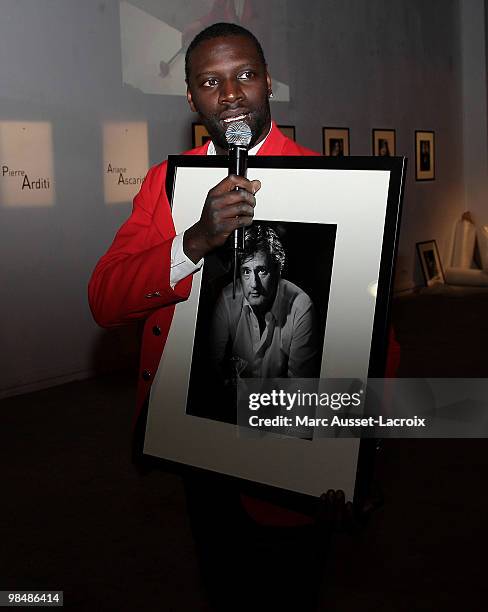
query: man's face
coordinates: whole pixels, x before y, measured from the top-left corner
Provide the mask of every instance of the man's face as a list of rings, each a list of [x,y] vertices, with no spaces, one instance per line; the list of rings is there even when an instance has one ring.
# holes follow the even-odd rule
[[[232,121],[243,120],[248,124],[252,132],[250,147],[262,140],[269,131],[271,118],[268,98],[271,90],[271,80],[253,41],[243,36],[226,36],[204,41],[197,46],[190,56],[190,68],[188,79],[187,99],[192,110],[199,113],[202,121],[210,134],[220,153],[224,152],[228,148],[224,133]]]
[[[240,267],[240,276],[243,292],[251,307],[264,311],[269,310],[275,297],[279,276],[279,272],[276,266],[268,255],[262,251],[258,251],[243,261]]]

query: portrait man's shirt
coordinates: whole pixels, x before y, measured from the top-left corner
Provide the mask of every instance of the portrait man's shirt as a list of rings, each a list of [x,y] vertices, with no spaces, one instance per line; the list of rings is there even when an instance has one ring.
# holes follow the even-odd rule
[[[316,319],[313,305],[308,295],[294,284],[284,279],[280,279],[272,308],[265,314],[265,325],[261,334],[258,320],[253,310],[243,293],[240,283],[237,285],[236,298],[232,299],[232,285],[225,287],[217,303],[213,318],[211,333],[211,341],[213,356],[218,368],[225,371],[228,360],[232,357],[239,359],[239,376],[244,377],[279,377],[306,378],[319,376],[320,361],[317,340]]]

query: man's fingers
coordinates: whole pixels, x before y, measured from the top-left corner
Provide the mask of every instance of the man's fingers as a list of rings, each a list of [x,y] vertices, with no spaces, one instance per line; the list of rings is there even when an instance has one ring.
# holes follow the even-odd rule
[[[229,236],[232,232],[240,227],[251,225],[252,221],[252,217],[246,216],[241,216],[228,219],[222,220],[218,227],[218,233],[223,235],[225,237]]]
[[[199,223],[200,232],[203,236],[208,251],[223,244],[229,235],[237,228],[251,225],[253,218],[256,201],[254,194],[260,189],[261,185],[259,180],[250,181],[245,178],[234,175],[230,175],[209,191]]]
[[[261,189],[261,182],[258,180],[253,180],[252,182],[251,180],[252,188],[252,193],[254,194]]]
[[[214,212],[219,212],[224,210],[225,208],[241,204],[245,204],[254,208],[256,201],[254,196],[251,193],[244,191],[229,192],[214,197],[209,201],[208,208]]]
[[[349,501],[346,505],[344,491],[329,489],[327,493],[323,493],[320,497],[318,515],[318,522],[331,529],[336,529],[341,530],[348,523],[352,509],[352,505]]]
[[[335,490],[334,507],[334,515],[337,528],[340,529],[343,527],[344,520],[345,518],[344,514],[345,504],[345,496],[343,490]]]
[[[226,219],[244,216],[245,217],[253,217],[254,213],[254,207],[246,203],[240,203],[235,205],[226,207],[216,211],[216,215],[221,219]]]
[[[237,187],[245,190],[251,194],[256,193],[260,189],[261,185],[260,181],[256,180],[251,181],[244,177],[236,175],[229,175],[209,191],[209,195],[216,195],[232,191]]]

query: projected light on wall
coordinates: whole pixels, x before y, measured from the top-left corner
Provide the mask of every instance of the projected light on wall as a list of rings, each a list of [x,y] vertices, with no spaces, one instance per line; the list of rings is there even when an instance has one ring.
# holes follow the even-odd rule
[[[106,122],[103,126],[103,159],[104,193],[105,203],[109,204],[126,202],[130,202],[138,192],[149,167],[148,140],[147,122]]]
[[[52,127],[49,122],[15,121],[0,121],[0,206],[7,208],[22,207],[40,207],[53,206],[55,199],[53,157]]]
[[[260,22],[269,25],[269,34],[277,29],[277,21],[280,17],[276,12],[263,10],[267,3],[250,0],[243,2],[228,0],[228,9],[224,10],[224,4],[218,0],[194,3],[190,7],[179,0],[170,0],[158,6],[159,18],[148,11],[156,11],[155,3],[138,0],[138,4],[143,6],[147,11],[124,0],[120,4],[120,19],[121,47],[123,82],[147,94],[186,95],[184,56],[188,43],[198,31],[206,26],[219,21],[235,21],[253,30],[253,24],[247,22],[246,15],[256,16],[261,15]],[[289,101],[291,96],[288,84],[273,78],[273,101]],[[168,21],[173,21],[173,26],[161,17],[163,13]],[[283,46],[278,54],[283,57]]]

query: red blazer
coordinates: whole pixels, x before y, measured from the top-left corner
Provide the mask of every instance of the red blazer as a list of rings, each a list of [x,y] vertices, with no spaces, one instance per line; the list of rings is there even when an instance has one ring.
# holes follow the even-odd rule
[[[150,169],[133,203],[132,214],[120,229],[108,251],[99,261],[91,277],[88,289],[90,306],[96,322],[103,327],[124,325],[136,319],[146,319],[143,335],[136,417],[147,397],[163,351],[172,319],[175,303],[187,299],[191,288],[192,276],[185,278],[172,289],[169,284],[171,247],[175,232],[165,188],[167,161]],[[257,155],[319,155],[286,138],[273,123],[271,132]],[[184,153],[188,155],[206,155],[209,143]]]
[[[133,203],[132,214],[120,229],[108,251],[99,261],[89,282],[89,303],[96,322],[105,327],[124,325],[136,319],[145,319],[142,343],[135,421],[147,397],[163,351],[173,316],[175,304],[188,298],[191,288],[192,276],[185,278],[172,289],[169,284],[171,247],[175,231],[165,187],[167,161],[150,169]],[[270,133],[257,155],[287,156],[291,155],[312,156],[318,154],[297,144],[283,135],[274,123]],[[295,512],[284,512],[282,520],[276,520],[275,507],[270,505],[271,523],[285,525],[303,522]],[[391,334],[390,370],[394,371],[398,353],[398,346]],[[206,155],[208,144],[188,151],[186,155]],[[255,514],[245,503],[251,514]]]

